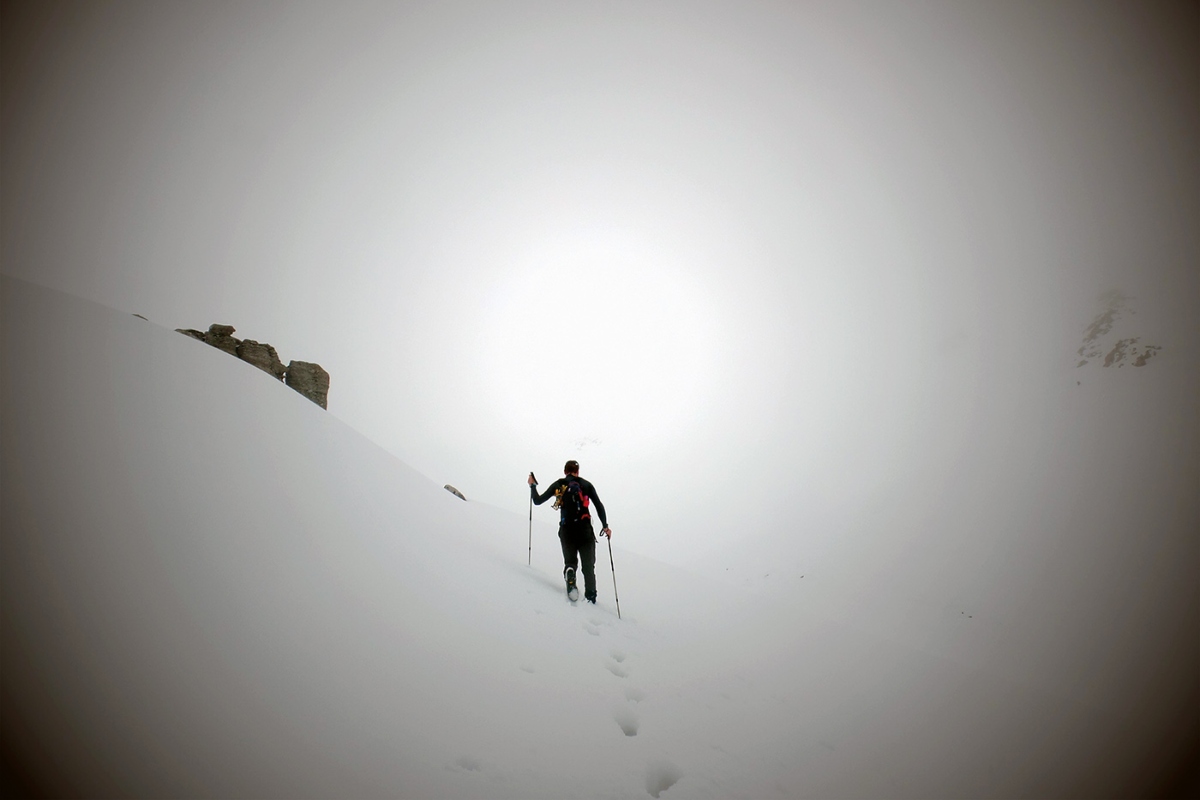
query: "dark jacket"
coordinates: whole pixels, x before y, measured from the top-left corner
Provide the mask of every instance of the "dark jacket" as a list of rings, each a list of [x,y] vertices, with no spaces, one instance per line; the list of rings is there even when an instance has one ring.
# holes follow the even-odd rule
[[[540,505],[556,495],[558,491],[566,487],[569,481],[577,481],[582,489],[587,502],[593,505],[601,523],[602,528],[607,528],[606,513],[603,505],[599,498],[594,486],[589,480],[572,476],[565,476],[553,482],[543,494],[538,494],[536,484],[530,486],[532,500],[536,505]],[[560,513],[560,526],[566,522],[561,515],[565,515],[565,508]]]

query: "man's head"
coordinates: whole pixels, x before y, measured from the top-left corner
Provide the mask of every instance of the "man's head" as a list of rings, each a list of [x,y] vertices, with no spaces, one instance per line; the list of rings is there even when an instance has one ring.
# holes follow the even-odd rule
[[[578,475],[579,469],[579,465],[577,461],[573,460],[566,461],[564,468],[564,475]]]

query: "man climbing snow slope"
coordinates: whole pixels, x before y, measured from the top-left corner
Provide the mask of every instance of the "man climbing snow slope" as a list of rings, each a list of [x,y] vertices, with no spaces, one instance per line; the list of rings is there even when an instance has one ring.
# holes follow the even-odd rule
[[[554,506],[560,510],[559,534],[564,560],[564,574],[568,596],[573,601],[578,600],[576,573],[581,561],[585,584],[585,598],[591,603],[596,603],[595,556],[596,540],[591,521],[590,508],[593,503],[602,525],[601,535],[611,538],[611,531],[607,524],[605,510],[592,483],[579,477],[579,463],[571,459],[564,465],[564,477],[554,481],[542,495],[538,494],[536,481],[532,473],[528,477],[532,502],[540,506],[552,496],[556,498]]]

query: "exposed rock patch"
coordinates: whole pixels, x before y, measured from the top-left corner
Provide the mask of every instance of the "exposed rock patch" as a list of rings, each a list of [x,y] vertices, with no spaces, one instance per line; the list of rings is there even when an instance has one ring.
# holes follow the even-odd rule
[[[444,486],[445,489],[461,499],[465,501],[466,499],[465,497],[458,489],[451,485],[448,484]]]
[[[239,343],[236,350],[236,355],[243,360],[261,369],[279,380],[285,380],[286,369],[272,345],[246,339]],[[326,378],[326,389],[329,383]]]
[[[1104,362],[1104,367],[1110,367],[1123,361],[1126,355],[1126,347],[1137,339],[1123,339],[1118,341],[1112,349],[1106,356]]]
[[[327,409],[327,398],[330,381],[329,374],[318,364],[301,361],[292,361],[285,368],[276,350],[272,345],[248,339],[240,340],[233,336],[235,328],[229,325],[212,324],[206,333],[195,329],[175,329],[180,333],[208,344],[251,364],[281,381],[323,408]]]
[[[291,361],[287,368],[285,377],[287,385],[323,408],[327,408],[327,397],[329,386],[329,374],[318,364],[300,361]]]
[[[1128,307],[1128,298],[1120,291],[1111,291],[1100,297],[1104,307],[1085,330],[1082,343],[1077,353],[1080,357],[1076,368],[1085,367],[1090,360],[1103,358],[1102,367],[1122,367],[1127,360],[1137,367],[1143,367],[1162,348],[1157,345],[1142,345],[1138,336],[1122,338],[1112,341],[1110,336],[1122,318],[1133,313]]]
[[[204,336],[205,343],[222,350],[232,355],[237,356],[237,347],[240,342],[232,335],[235,330],[234,326],[213,324]]]
[[[1141,367],[1146,365],[1146,363],[1162,348],[1159,346],[1151,345],[1147,345],[1143,352],[1138,355],[1133,365],[1136,367]]]

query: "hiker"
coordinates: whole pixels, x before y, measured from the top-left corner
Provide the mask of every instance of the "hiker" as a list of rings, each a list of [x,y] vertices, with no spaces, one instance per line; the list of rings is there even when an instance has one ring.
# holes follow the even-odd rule
[[[540,506],[552,496],[556,498],[554,507],[560,509],[559,535],[564,559],[564,573],[569,599],[577,601],[576,573],[581,561],[585,584],[585,597],[589,603],[596,603],[595,558],[596,540],[591,522],[590,507],[593,502],[602,526],[601,535],[611,538],[611,531],[607,523],[605,510],[592,483],[579,477],[579,463],[571,459],[564,465],[564,477],[553,482],[543,494],[538,494],[536,480],[531,472],[528,478],[532,502]]]

